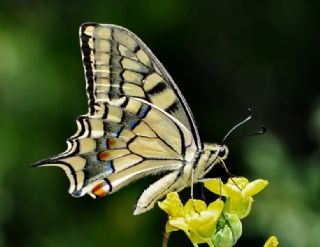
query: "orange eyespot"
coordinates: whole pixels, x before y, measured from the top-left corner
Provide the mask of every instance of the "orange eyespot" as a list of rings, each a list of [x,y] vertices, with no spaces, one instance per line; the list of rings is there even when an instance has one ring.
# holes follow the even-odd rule
[[[107,152],[102,152],[98,154],[99,161],[100,160],[105,160],[109,157],[109,153]]]
[[[108,139],[107,142],[108,147],[111,147],[115,145],[116,144],[116,140],[112,139]]]
[[[110,192],[110,188],[111,189],[109,184],[104,180],[99,183],[92,189],[92,193],[98,197],[100,198],[105,196]]]

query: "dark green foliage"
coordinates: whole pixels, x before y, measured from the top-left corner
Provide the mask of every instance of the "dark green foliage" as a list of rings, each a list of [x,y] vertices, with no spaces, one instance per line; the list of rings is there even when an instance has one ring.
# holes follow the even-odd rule
[[[126,27],[142,38],[168,70],[185,96],[195,116],[203,139],[211,142],[220,140],[231,127],[245,116],[247,107],[253,108],[254,120],[239,131],[245,133],[257,130],[261,122],[269,128],[266,135],[235,140],[229,144],[230,152],[227,164],[231,172],[251,179],[262,178],[270,182],[268,188],[256,197],[252,212],[243,225],[243,235],[237,246],[261,246],[270,234],[278,236],[282,246],[319,246],[320,215],[319,210],[320,180],[320,164],[319,145],[320,137],[319,34],[319,2],[298,0],[288,1],[187,1],[177,0],[153,1],[149,0],[123,1],[18,1],[1,0],[0,5],[0,168],[0,246],[62,247],[67,246],[160,246],[166,216],[157,208],[141,216],[132,216],[134,202],[146,183],[141,181],[107,198],[95,201],[88,197],[77,199],[67,195],[68,181],[61,169],[56,168],[30,169],[25,166],[64,150],[66,146],[64,140],[75,132],[75,117],[87,111],[85,84],[79,49],[78,28],[81,23],[91,21],[121,25]],[[169,246],[188,246],[189,240],[178,232],[170,238]]]

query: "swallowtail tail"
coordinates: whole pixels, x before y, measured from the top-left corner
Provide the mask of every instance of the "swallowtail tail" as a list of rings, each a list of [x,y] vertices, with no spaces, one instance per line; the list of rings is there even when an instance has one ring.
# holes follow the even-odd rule
[[[120,26],[106,24],[86,23],[80,27],[80,41],[86,80],[86,87],[89,104],[89,110],[87,114],[78,117],[76,121],[78,128],[77,132],[67,140],[68,147],[66,151],[50,158],[37,162],[33,167],[52,166],[62,167],[70,181],[69,193],[76,198],[88,194],[94,198],[105,196],[142,177],[150,175],[159,175],[159,179],[144,190],[137,201],[134,214],[140,214],[152,208],[156,202],[166,194],[172,191],[179,191],[199,181],[216,164],[227,157],[228,151],[227,147],[223,145],[202,143],[191,112],[182,94],[166,70],[150,50],[135,34]]]

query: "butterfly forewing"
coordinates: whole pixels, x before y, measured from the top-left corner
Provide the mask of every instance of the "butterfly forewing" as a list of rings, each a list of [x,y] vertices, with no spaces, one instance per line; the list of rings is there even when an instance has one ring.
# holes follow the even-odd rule
[[[194,123],[191,112],[184,98],[176,85],[158,60],[147,47],[138,37],[128,30],[119,26],[87,23],[82,25],[80,29],[80,39],[86,78],[87,82],[87,92],[89,99],[89,106],[91,115],[95,112],[94,105],[98,103],[105,102],[112,104],[121,104],[127,97],[135,97],[144,99],[164,110],[175,118],[191,131],[199,148],[201,144],[197,129]]]

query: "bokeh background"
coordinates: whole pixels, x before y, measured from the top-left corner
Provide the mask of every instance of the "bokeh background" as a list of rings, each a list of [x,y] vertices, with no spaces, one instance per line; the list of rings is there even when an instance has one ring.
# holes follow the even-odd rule
[[[237,132],[244,133],[258,130],[261,123],[269,129],[265,135],[235,140],[229,143],[230,154],[226,164],[233,173],[252,179],[263,178],[269,180],[270,186],[256,197],[251,215],[243,221],[244,233],[237,246],[261,246],[270,234],[278,236],[282,246],[320,246],[320,198],[320,128],[319,43],[320,1],[291,0],[249,1],[134,0],[110,1],[105,0],[89,1],[36,1],[0,0],[0,226],[0,246],[64,247],[79,246],[160,246],[166,215],[157,208],[141,216],[132,216],[133,206],[137,197],[149,180],[145,179],[123,189],[119,192],[101,200],[93,200],[89,197],[73,198],[67,193],[69,182],[61,169],[54,168],[30,169],[25,166],[60,152],[66,148],[65,140],[76,131],[75,117],[88,111],[84,78],[79,49],[78,28],[81,23],[89,21],[118,24],[126,27],[141,37],[163,63],[182,91],[194,114],[203,140],[218,143],[231,127],[246,116],[248,107],[253,108],[253,120]],[[172,235],[168,246],[192,246],[182,233],[177,232]]]

